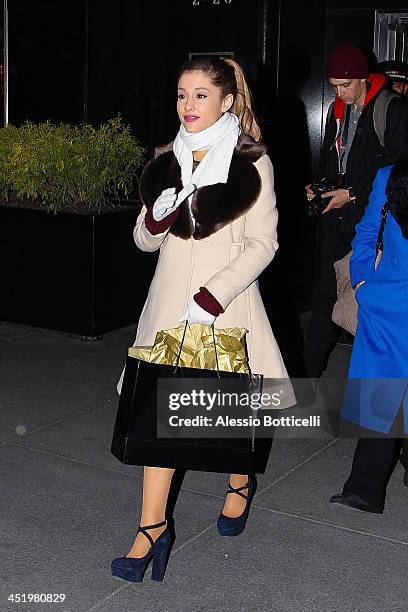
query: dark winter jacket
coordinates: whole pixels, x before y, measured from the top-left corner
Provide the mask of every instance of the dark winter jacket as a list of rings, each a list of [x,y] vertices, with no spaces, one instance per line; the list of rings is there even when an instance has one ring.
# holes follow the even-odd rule
[[[326,214],[338,216],[341,221],[340,226],[341,231],[353,232],[355,226],[361,219],[364,213],[372,187],[372,183],[379,168],[391,165],[397,161],[402,154],[408,153],[408,102],[403,98],[396,98],[390,102],[387,113],[386,128],[384,136],[385,147],[382,147],[374,127],[373,116],[375,102],[380,92],[384,88],[385,78],[381,75],[371,75],[369,79],[370,86],[358,124],[347,162],[346,174],[342,178],[341,186],[345,188],[352,188],[356,196],[356,200],[348,203],[342,209],[335,209]],[[321,176],[328,178],[337,184],[339,175],[339,157],[341,125],[346,115],[346,106],[340,98],[336,97],[334,105],[329,111],[322,151]]]

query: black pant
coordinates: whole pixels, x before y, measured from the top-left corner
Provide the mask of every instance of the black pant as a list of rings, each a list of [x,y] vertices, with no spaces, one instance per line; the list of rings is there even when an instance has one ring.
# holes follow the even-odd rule
[[[360,496],[363,501],[372,506],[379,512],[383,512],[387,485],[397,462],[400,457],[402,445],[405,439],[396,437],[403,427],[403,412],[401,407],[389,434],[382,437],[365,437],[359,439],[355,451],[350,475],[343,488],[343,493],[354,493]]]
[[[402,449],[400,457],[400,461],[404,468],[404,469],[408,469],[408,440],[404,438],[402,445]]]
[[[359,438],[353,460],[351,473],[343,488],[343,493],[355,493],[360,496],[363,501],[377,509],[378,513],[383,511],[386,493],[386,487],[400,455],[401,450],[402,440],[397,438]]]
[[[338,340],[341,330],[332,320],[333,308],[337,298],[337,292],[336,277],[333,265],[337,261],[344,257],[351,249],[351,244],[354,234],[350,232],[339,232],[340,218],[334,214],[328,213],[322,216],[322,221],[323,240],[320,255],[320,271],[314,294],[312,313],[303,354],[306,368],[308,375],[313,378],[319,378],[327,366],[328,358]]]

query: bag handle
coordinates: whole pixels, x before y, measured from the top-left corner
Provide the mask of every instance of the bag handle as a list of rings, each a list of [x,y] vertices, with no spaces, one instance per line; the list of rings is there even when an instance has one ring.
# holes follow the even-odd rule
[[[180,366],[178,366],[181,354],[182,348],[184,341],[185,336],[187,327],[187,320],[186,320],[183,334],[182,339],[180,345],[179,353],[178,354],[177,359],[174,370],[175,371]]]
[[[381,223],[377,239],[376,246],[376,258],[381,250],[382,253],[383,249],[383,237],[385,226],[386,221],[390,206],[387,200],[382,207],[381,212]]]
[[[220,378],[219,366],[218,357],[217,353],[215,336],[214,329],[214,325],[211,325],[212,331],[214,348],[215,352],[216,364],[218,377]]]
[[[179,363],[181,355],[182,348],[184,341],[188,323],[188,321],[186,321],[182,338],[176,363],[174,367],[174,372],[176,371],[179,366]],[[221,378],[220,374],[218,357],[216,345],[214,329],[214,325],[211,325],[212,331],[213,341],[215,353],[217,372],[218,378]]]

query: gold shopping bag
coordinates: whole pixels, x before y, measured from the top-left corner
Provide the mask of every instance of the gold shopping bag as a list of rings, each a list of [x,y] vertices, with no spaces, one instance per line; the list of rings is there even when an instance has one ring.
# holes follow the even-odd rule
[[[245,338],[248,330],[244,328],[224,328],[216,329],[204,324],[187,325],[183,322],[178,327],[157,332],[154,345],[146,347],[131,347],[128,351],[128,356],[154,363],[164,365],[177,365],[184,367],[239,373],[249,373],[249,369]]]

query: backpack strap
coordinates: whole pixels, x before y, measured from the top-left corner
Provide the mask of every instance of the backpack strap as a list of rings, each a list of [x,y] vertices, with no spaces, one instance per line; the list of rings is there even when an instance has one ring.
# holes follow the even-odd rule
[[[391,91],[384,89],[379,93],[375,102],[373,114],[373,119],[374,127],[375,131],[380,143],[383,148],[385,147],[385,134],[387,122],[387,113],[389,105],[393,99],[400,97],[396,94]]]

